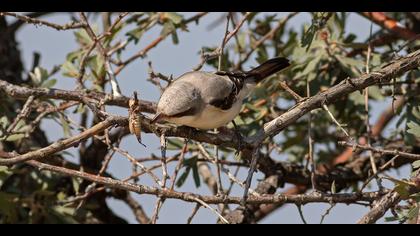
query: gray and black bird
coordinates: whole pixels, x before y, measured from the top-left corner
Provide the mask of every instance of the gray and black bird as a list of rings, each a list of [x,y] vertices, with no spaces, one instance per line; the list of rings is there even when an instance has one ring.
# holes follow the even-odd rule
[[[257,84],[266,78],[282,70],[290,65],[289,60],[283,57],[276,57],[268,60],[255,68],[245,72],[207,72],[197,71],[185,73],[171,83],[162,94],[157,106],[157,112],[151,122],[155,122],[162,120],[179,125],[183,125],[205,130],[218,128],[229,123],[239,114],[244,100],[250,93]]]

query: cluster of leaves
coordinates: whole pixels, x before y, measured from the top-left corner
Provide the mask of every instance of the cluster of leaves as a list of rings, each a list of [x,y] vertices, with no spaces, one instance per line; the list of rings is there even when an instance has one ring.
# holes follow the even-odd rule
[[[407,205],[406,203],[405,207],[400,208],[394,211],[394,216],[390,217],[386,217],[385,220],[389,222],[396,221],[403,223],[408,221],[409,222],[413,221],[414,224],[419,217],[420,201],[420,160],[419,160],[412,163],[413,170],[411,174],[411,178],[409,180],[405,179],[400,180],[394,179],[389,179],[395,183],[394,190],[398,192],[402,199],[406,200]]]
[[[20,165],[10,169],[6,167],[0,167],[0,223],[71,223],[84,222],[90,213],[89,209],[97,208],[100,206],[92,204],[76,212],[74,206],[61,204],[60,201],[66,200],[69,196],[73,196],[79,192],[80,180],[73,178],[63,177],[47,171],[38,172],[31,168]]]

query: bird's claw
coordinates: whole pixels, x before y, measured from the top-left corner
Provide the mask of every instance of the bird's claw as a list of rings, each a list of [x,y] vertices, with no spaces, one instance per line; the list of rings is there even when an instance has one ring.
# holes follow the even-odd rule
[[[241,151],[244,147],[245,145],[243,139],[243,137],[237,129],[235,129],[235,135],[238,143],[236,148],[235,155],[236,157],[239,156],[239,155]]]

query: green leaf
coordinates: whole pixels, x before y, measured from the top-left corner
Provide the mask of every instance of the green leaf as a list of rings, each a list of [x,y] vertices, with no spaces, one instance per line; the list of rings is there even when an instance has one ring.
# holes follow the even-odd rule
[[[407,125],[408,127],[407,132],[416,136],[416,137],[420,138],[420,125],[414,122],[415,121],[410,121]]]
[[[14,142],[22,139],[25,137],[25,134],[14,134],[10,135],[9,137],[7,137],[6,141],[10,142]]]
[[[73,188],[76,194],[79,194],[80,187],[80,183],[82,183],[78,181],[81,181],[77,178],[72,178],[72,182]]]
[[[80,103],[74,111],[73,113],[76,113],[81,114],[85,112],[86,108],[84,104]]]
[[[385,99],[386,98],[382,95],[381,90],[379,87],[374,86],[369,88],[369,96],[376,100],[379,100],[380,101]]]
[[[49,74],[47,70],[41,67],[36,67],[33,73],[31,72],[30,71],[29,75],[31,79],[34,83],[34,84],[38,85],[42,83],[42,82],[48,78]]]
[[[67,138],[71,136],[70,127],[68,123],[62,114],[60,112],[59,116],[60,120],[63,130],[64,137]]]
[[[179,139],[168,139],[167,150],[180,150],[183,146],[183,141]]]
[[[175,25],[170,21],[168,21],[164,23],[163,26],[162,30],[160,34],[162,36],[166,36],[171,33],[175,30]]]
[[[46,80],[42,83],[40,87],[46,88],[50,88],[54,87],[57,82],[57,79],[49,79],[51,80]]]
[[[2,128],[6,128],[10,123],[7,117],[8,116],[2,116],[0,119],[0,125]]]
[[[72,62],[76,60],[77,59],[83,58],[82,57],[83,51],[81,50],[76,50],[78,51],[74,51],[67,54],[66,59],[68,61]]]
[[[339,61],[343,62],[345,64],[352,66],[354,66],[360,68],[364,66],[364,62],[360,60],[357,60],[352,58],[339,55],[336,56],[341,60]]]
[[[411,193],[410,198],[415,200],[416,202],[420,203],[420,192],[416,193],[412,194]]]
[[[137,44],[145,32],[145,29],[141,27],[137,28],[127,32],[126,34],[128,37],[128,41],[134,41],[135,44]]]
[[[76,38],[77,42],[83,46],[91,45],[93,42],[89,35],[88,34],[85,29],[80,29],[74,33]],[[92,27],[94,28],[93,30],[96,31],[95,28],[97,28],[98,27]]]
[[[399,183],[395,185],[394,190],[401,195],[402,199],[406,199],[410,196],[409,189],[409,185],[403,183]]]
[[[331,193],[334,194],[336,193],[336,187],[335,180],[334,180],[331,185]]]
[[[320,62],[322,58],[322,54],[320,54],[308,62],[304,70],[300,73],[298,73],[298,76],[306,76],[311,73],[317,73],[317,67]]]
[[[392,217],[385,217],[385,222],[390,222],[397,221],[401,218],[399,218],[395,216],[390,216]]]
[[[179,39],[176,31],[175,31],[170,35],[172,36],[172,40],[175,45],[179,44]]]
[[[61,214],[74,215],[75,211],[75,209],[73,208],[61,206],[54,206],[53,209],[57,212]]]
[[[354,68],[361,68],[362,65],[363,67],[363,62],[361,61],[355,60],[355,59],[339,55],[335,56],[340,63],[340,64],[347,74],[348,74],[353,77],[358,76],[361,74]]]
[[[0,218],[0,222],[12,223],[17,221],[17,207],[16,203],[13,202],[13,200],[16,196],[13,194],[6,193],[4,192],[0,192],[0,214],[2,217]]]
[[[193,172],[193,176],[195,184],[196,187],[199,188],[201,184],[200,177],[198,170],[198,166],[196,162],[195,166],[194,164],[192,168]]]
[[[414,218],[416,219],[419,213],[419,206],[418,206],[411,208],[408,212],[406,216],[409,219],[414,219]]]
[[[177,13],[173,12],[165,12],[164,16],[166,16],[164,17],[170,20],[175,24],[180,24],[182,22],[183,18],[183,16]]]
[[[301,45],[302,47],[306,47],[306,51],[308,51],[312,43],[313,39],[314,38],[317,31],[317,28],[312,24],[306,31],[302,36],[301,41]]]
[[[68,77],[72,77],[73,78],[78,76],[79,72],[75,65],[69,61],[65,61],[67,62],[63,63],[61,68],[63,71],[63,75]]]
[[[88,61],[88,65],[90,66],[92,73],[95,77],[97,79],[104,76],[106,72],[105,69],[105,64],[103,56],[99,55],[94,55],[96,56],[92,56]]]
[[[413,169],[417,169],[420,168],[420,160],[418,160],[412,163],[412,165]]]
[[[62,201],[66,199],[66,194],[65,193],[60,191],[57,195],[56,198],[57,196],[57,200]]]
[[[351,42],[353,43],[346,43],[342,44],[343,47],[355,49],[364,49],[368,46],[367,45],[366,43],[355,42]]]
[[[181,188],[182,186],[185,182],[188,176],[191,169],[191,167],[187,167],[185,170],[185,171],[178,179],[176,183],[176,185],[179,189],[180,186]]]

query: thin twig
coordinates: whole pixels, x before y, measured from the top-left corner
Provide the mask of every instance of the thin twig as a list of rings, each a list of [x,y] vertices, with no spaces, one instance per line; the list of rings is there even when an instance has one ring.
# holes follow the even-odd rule
[[[191,214],[188,218],[187,220],[187,224],[191,224],[193,219],[196,215],[198,211],[201,207],[201,204],[199,203],[197,203],[193,209]]]
[[[130,194],[127,194],[127,197],[124,199],[122,199],[131,209],[137,221],[142,224],[147,224],[150,220],[147,216],[142,207]]]
[[[316,166],[313,155],[313,142],[314,144],[312,137],[312,111],[311,111],[309,112],[308,113],[308,142],[309,148],[308,152],[309,162],[311,166],[311,180],[312,190],[315,191],[316,191]],[[306,84],[307,93],[307,97],[310,97],[310,81],[308,80]]]
[[[286,82],[282,81],[279,82],[279,83],[281,87],[285,90],[294,98],[296,102],[301,102],[303,99],[300,95],[295,92],[288,86]]]
[[[167,165],[166,160],[166,139],[164,134],[161,134],[160,139],[161,151],[162,159],[161,157],[162,173],[162,188],[166,188],[166,184],[168,177]]]
[[[260,46],[267,40],[271,38],[273,38],[276,33],[277,32],[284,27],[288,20],[289,20],[293,17],[299,13],[300,12],[292,12],[285,17],[279,20],[277,25],[273,28],[265,35],[254,44],[252,45],[250,51],[248,52],[247,53],[237,65],[235,65],[235,69],[240,69],[243,63],[245,63],[256,49]]]
[[[393,164],[395,160],[400,156],[398,155],[395,156],[379,168],[378,172],[377,173],[372,175],[366,180],[365,181],[362,186],[359,190],[359,192],[362,192],[364,189],[370,182],[373,178],[377,178],[378,174],[386,169],[389,165]]]
[[[326,104],[323,104],[322,107],[328,114],[332,120],[340,129],[349,139],[350,137],[350,135],[348,133],[340,123],[339,123],[331,112]]]
[[[215,154],[214,157],[212,157],[210,155],[207,151],[203,146],[203,145],[199,143],[197,146],[198,146],[200,152],[207,158],[211,160],[216,167],[216,171],[217,173],[216,177],[217,181],[217,194],[219,195],[223,195],[224,193],[224,191],[222,185],[221,175],[220,168],[218,160],[218,158]]]
[[[82,90],[84,87],[83,82],[83,78],[85,74],[86,69],[86,65],[90,55],[94,48],[96,47],[97,41],[93,41],[91,46],[88,49],[81,59],[79,69],[78,75],[76,79],[77,84],[77,88],[78,90]]]
[[[327,210],[326,210],[324,214],[322,214],[320,222],[320,224],[323,224],[325,217],[330,214],[331,210],[335,207],[336,204],[334,203],[333,202]]]
[[[115,71],[115,75],[117,75],[129,64],[141,57],[144,57],[149,51],[155,47],[161,42],[169,35],[174,32],[169,32],[168,34],[162,35],[161,35],[154,40],[148,45],[147,46],[124,61],[120,63],[118,63],[118,66]],[[197,22],[201,17],[205,16],[209,12],[200,12],[193,16],[188,19],[182,21],[181,24],[187,24],[193,22]]]
[[[363,150],[370,151],[384,155],[396,155],[407,158],[415,160],[420,160],[420,155],[418,154],[409,153],[401,151],[395,150],[390,150],[379,148],[375,148],[371,146],[365,145],[361,145],[356,143],[350,142],[341,141],[337,144],[344,145],[350,147],[357,148]]]
[[[46,21],[34,18],[28,16],[15,13],[11,12],[0,12],[0,16],[12,16],[24,22],[36,25],[36,26],[41,25],[53,28],[57,30],[62,30],[77,29],[85,27],[85,24],[81,22],[75,22],[73,21],[64,25],[60,25]]]
[[[229,33],[229,29],[230,15],[228,15],[226,21],[226,25],[224,37],[223,37],[221,46],[220,47],[220,51],[218,63],[218,71],[221,71],[222,69],[222,63],[224,48],[226,44],[228,35]]]
[[[366,87],[364,92],[365,106],[365,113],[366,137],[366,142],[368,146],[371,146],[371,128],[369,120],[370,116],[369,115],[369,87]],[[366,74],[370,74],[370,61],[372,49],[371,46],[370,41],[369,39],[368,47],[366,63]],[[375,160],[374,159],[373,152],[369,150],[369,157],[371,164],[371,166],[374,176],[377,176],[377,172],[378,172]],[[376,177],[377,183],[379,187],[379,189],[382,189],[382,185],[380,179]],[[370,39],[372,35],[372,29],[373,25],[371,22],[370,33]]]
[[[116,74],[112,69],[106,49],[104,47],[93,30],[88,22],[86,15],[82,12],[81,11],[80,16],[80,17],[85,26],[84,28],[91,39],[95,42],[97,42],[96,45],[97,50],[99,51],[104,59],[104,66],[105,70],[109,77],[111,85],[113,97],[122,97],[121,90],[116,79]]]
[[[223,49],[230,39],[237,34],[244,23],[250,16],[252,14],[249,12],[247,12],[233,30],[232,32],[228,32],[229,20],[229,14],[227,17],[227,21],[225,33],[222,43],[222,45],[217,48],[212,52],[208,53],[204,53],[202,49],[201,54],[201,60],[199,64],[192,69],[196,71],[200,70],[205,63],[206,62],[211,59],[217,57],[219,57],[219,61],[218,66],[220,72],[221,68],[221,58],[223,53]]]
[[[258,160],[259,154],[259,147],[256,147],[252,152],[252,157],[248,174],[247,178],[245,182],[245,186],[243,195],[241,203],[244,204],[245,204],[248,197],[248,192],[252,182],[252,178],[255,171],[257,167]]]
[[[6,133],[3,134],[4,138],[2,137],[1,136],[0,140],[7,140],[10,135],[13,131],[19,122],[20,121],[23,119],[28,117],[29,116],[32,109],[31,107],[33,102],[34,102],[35,98],[34,96],[30,96],[25,103],[22,108],[22,109],[16,117],[10,126],[6,129]]]
[[[245,188],[246,186],[233,175],[229,170],[230,169],[224,168],[222,166],[221,170],[227,174],[229,179],[234,183],[238,184],[240,187]],[[199,150],[204,156],[205,157],[210,160],[215,164],[217,163],[216,161],[216,157],[212,157],[203,146],[204,145],[199,144],[198,147]],[[254,190],[250,188],[249,187],[249,192],[255,195],[259,196],[259,194]]]
[[[162,197],[158,197],[157,201],[156,202],[153,215],[150,221],[151,224],[156,224],[156,223],[158,219],[160,210],[163,203],[163,201]]]
[[[179,171],[183,165],[185,154],[187,152],[188,148],[188,141],[186,138],[185,141],[183,148],[182,147],[181,152],[180,157],[179,157],[177,166],[175,168],[173,176],[171,177],[171,181],[170,190],[174,190],[174,189]]]
[[[299,215],[301,219],[304,224],[308,224],[307,223],[303,214],[303,212],[300,204],[296,205],[296,206],[298,210],[299,214]]]
[[[193,193],[171,191],[167,189],[162,189],[124,182],[123,181],[104,177],[101,177],[84,172],[51,165],[32,160],[26,162],[27,164],[41,169],[63,174],[69,176],[77,177],[100,184],[107,186],[105,187],[120,189],[135,192],[140,194],[157,195],[163,196],[166,198],[179,199],[188,202],[198,202],[197,197],[199,196],[201,201],[211,204],[225,203],[232,204],[239,204],[243,201],[241,197],[225,196],[210,196],[198,195]],[[252,204],[281,203],[289,203],[300,204],[325,202],[328,203],[333,202],[354,204],[359,201],[365,201],[370,202],[377,198],[382,193],[376,192],[365,193],[360,194],[350,193],[324,194],[305,194],[289,195],[279,194],[259,196],[251,196],[247,199],[247,203]]]
[[[215,214],[217,215],[217,216],[223,223],[228,224],[229,224],[229,221],[224,218],[220,213],[205,202],[204,201],[200,199],[195,197],[194,200],[199,203],[206,208],[210,210]]]

